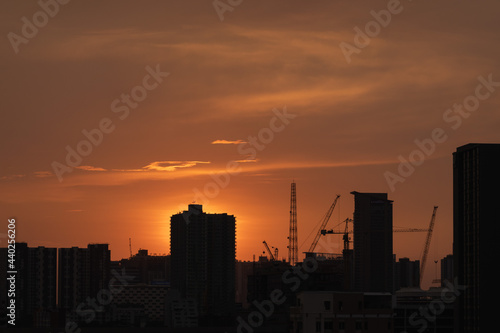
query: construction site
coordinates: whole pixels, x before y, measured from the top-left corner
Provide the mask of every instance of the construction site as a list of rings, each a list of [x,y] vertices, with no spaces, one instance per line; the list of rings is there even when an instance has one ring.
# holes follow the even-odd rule
[[[337,225],[330,226],[332,215],[338,206],[341,195],[337,195],[310,234],[312,241],[304,242],[306,251],[299,252],[298,240],[297,199],[297,185],[293,181],[290,190],[290,207],[287,254],[286,258],[280,257],[278,248],[262,239],[263,251],[257,261],[241,263],[248,265],[247,272],[246,294],[242,302],[242,307],[251,310],[260,302],[264,302],[277,290],[283,291],[283,305],[274,308],[273,315],[259,331],[266,332],[280,331],[284,322],[290,322],[292,332],[302,332],[306,326],[314,330],[315,322],[311,322],[310,315],[329,316],[332,312],[334,317],[320,319],[325,328],[340,326],[352,327],[354,331],[360,327],[367,331],[382,332],[387,328],[404,329],[408,311],[429,303],[438,297],[445,282],[435,276],[429,290],[422,290],[421,286],[424,276],[429,276],[429,250],[437,219],[438,206],[430,206],[428,228],[393,227],[393,201],[389,200],[386,193],[362,193],[354,191],[350,193],[354,198],[354,214],[350,217],[343,217]],[[422,233],[425,239],[419,259],[400,258],[397,262],[393,249],[393,237],[401,233]],[[446,306],[440,322],[433,323],[446,333],[452,325],[451,306]],[[364,320],[351,322],[339,320],[337,312]],[[320,307],[330,308],[332,301],[339,307],[333,311],[322,312]],[[341,304],[350,304],[357,301],[358,307],[347,310]],[[328,237],[336,237],[337,241],[329,241]],[[340,243],[344,246],[328,246]]]
[[[287,238],[288,244],[287,248],[288,252],[287,258],[280,258],[278,248],[270,245],[263,239],[264,250],[259,259],[260,262],[286,263],[292,267],[306,258],[313,258],[318,261],[342,262],[343,272],[345,279],[345,288],[352,289],[354,259],[364,254],[373,257],[382,254],[389,255],[392,261],[393,253],[385,251],[381,254],[375,243],[385,249],[392,249],[392,235],[399,233],[425,233],[425,241],[422,247],[421,258],[412,262],[419,267],[412,273],[419,278],[410,286],[419,287],[429,264],[428,260],[430,247],[437,215],[438,205],[431,208],[428,228],[392,227],[392,201],[387,199],[387,195],[380,193],[368,193],[350,192],[355,196],[365,197],[372,202],[374,207],[386,201],[390,206],[381,217],[380,213],[370,214],[370,202],[368,207],[359,206],[353,217],[347,217],[332,227],[328,226],[334,211],[340,200],[341,195],[336,195],[326,212],[307,238],[314,236],[306,251],[299,258],[297,208],[297,195],[296,182],[291,183],[290,203],[289,234]],[[328,244],[338,243],[337,241],[333,242],[327,240],[332,235],[340,235],[343,245],[342,251],[337,253],[329,251],[325,253],[324,249],[328,249]],[[442,281],[435,277],[431,283],[438,284]],[[318,243],[322,243],[322,251],[318,251]],[[370,252],[367,247],[371,247]]]

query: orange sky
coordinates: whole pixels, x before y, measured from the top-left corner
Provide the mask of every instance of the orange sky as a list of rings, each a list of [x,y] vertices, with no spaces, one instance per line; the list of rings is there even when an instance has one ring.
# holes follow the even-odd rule
[[[1,33],[6,36],[0,44],[1,90],[1,134],[0,207],[3,216],[17,218],[17,241],[27,241],[30,246],[85,246],[91,242],[109,242],[114,260],[129,256],[128,239],[132,238],[133,251],[143,247],[154,253],[169,253],[169,218],[195,200],[208,212],[234,214],[237,219],[237,258],[249,261],[263,252],[262,240],[280,249],[280,256],[286,256],[291,180],[297,183],[299,253],[308,250],[316,226],[338,193],[342,198],[331,218],[330,227],[353,215],[352,191],[387,192],[394,203],[394,226],[427,228],[434,204],[439,206],[429,260],[439,259],[452,252],[452,153],[456,147],[471,142],[500,142],[500,92],[493,91],[455,130],[443,117],[445,111],[474,93],[480,76],[500,82],[499,3],[493,0],[481,1],[402,2],[388,24],[347,62],[339,43],[355,44],[355,27],[363,28],[375,18],[369,12],[385,10],[390,1],[266,1],[248,0],[224,13],[222,22],[211,1],[73,1],[59,7],[57,13],[41,24],[35,36],[14,47],[8,34],[22,36],[25,16],[30,22],[42,8],[35,2],[12,2],[0,14]],[[399,155],[407,159],[418,148],[413,141],[429,139],[434,128],[442,128],[447,137],[403,183],[397,183],[393,192],[383,175],[387,172],[398,173]],[[420,259],[426,233],[397,233],[393,239],[396,256]],[[67,166],[67,148],[88,150],[83,132],[101,127],[102,135],[74,167]],[[341,236],[332,236],[321,245],[341,252]],[[54,161],[67,168],[58,181]],[[233,160],[239,171],[228,176],[227,164]],[[435,277],[434,264],[427,266],[427,281]],[[285,111],[292,116],[272,120]],[[215,187],[214,173],[222,184]]]

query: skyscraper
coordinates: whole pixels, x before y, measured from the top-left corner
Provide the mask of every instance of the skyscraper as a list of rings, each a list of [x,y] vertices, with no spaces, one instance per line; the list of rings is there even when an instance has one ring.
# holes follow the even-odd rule
[[[235,287],[236,221],[234,215],[222,214],[208,214],[202,211],[202,205],[190,204],[188,210],[171,216],[171,242],[172,288],[180,291],[181,297],[194,300],[198,303],[200,316],[205,317],[224,317],[231,316],[234,310],[235,296]]]
[[[498,208],[498,193],[500,186],[500,175],[498,167],[500,163],[500,144],[468,144],[457,148],[453,156],[453,231],[454,235],[453,246],[453,268],[458,285],[467,287],[462,292],[456,304],[456,324],[457,332],[479,332],[479,310],[480,242],[488,236],[495,237],[497,233],[499,219]],[[486,245],[488,253],[498,253],[498,240],[483,244],[482,252]],[[485,273],[483,265],[483,277]]]
[[[387,200],[387,193],[361,193],[354,191],[353,193],[355,203],[353,225],[354,243],[354,287],[356,291],[371,292],[393,292],[393,219],[392,200]]]

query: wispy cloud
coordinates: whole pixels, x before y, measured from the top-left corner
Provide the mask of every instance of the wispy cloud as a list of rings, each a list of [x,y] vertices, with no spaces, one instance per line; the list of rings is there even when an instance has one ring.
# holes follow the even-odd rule
[[[125,172],[139,172],[152,171],[169,172],[176,171],[176,169],[187,168],[193,167],[199,164],[211,164],[207,161],[155,161],[141,168],[137,169],[112,169],[112,171]]]
[[[214,140],[216,141],[212,141],[211,144],[220,144],[227,145],[234,144],[239,145],[237,144],[247,143],[246,141],[240,140]]]
[[[234,162],[243,163],[254,163],[260,161],[257,159],[239,159],[241,160],[237,160]]]
[[[152,163],[151,163],[143,168],[144,170],[151,171],[174,171],[179,168],[187,168],[196,166],[198,164],[208,164],[211,162],[203,161],[157,161]]]
[[[1,177],[0,179],[3,180],[11,180],[25,177],[27,175],[21,174],[16,174],[14,175],[10,175]]]
[[[53,173],[49,171],[36,171],[32,173],[36,176],[34,177],[43,178],[54,176],[53,175]]]
[[[105,169],[100,167],[88,166],[79,166],[75,168],[87,171],[108,171]]]

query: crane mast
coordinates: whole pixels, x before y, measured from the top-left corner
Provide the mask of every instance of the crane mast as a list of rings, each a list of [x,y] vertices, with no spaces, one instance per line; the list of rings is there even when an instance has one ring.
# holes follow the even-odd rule
[[[269,247],[266,241],[264,239],[263,244],[264,244],[266,249],[270,256],[270,260],[273,261],[275,261],[275,257],[274,257],[272,252]]]
[[[424,274],[425,267],[429,249],[432,236],[433,229],[434,227],[436,214],[438,207],[439,206],[434,206],[432,215],[429,227],[422,257],[420,271],[420,283],[422,283]]]
[[[308,252],[314,252],[314,250],[317,244],[318,243],[324,229],[332,214],[340,195],[337,195],[337,196],[327,212],[323,221],[310,247]]]

